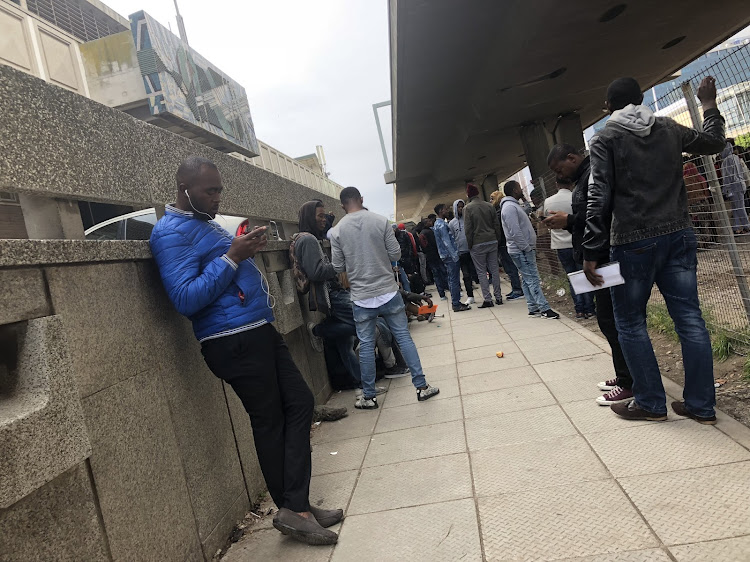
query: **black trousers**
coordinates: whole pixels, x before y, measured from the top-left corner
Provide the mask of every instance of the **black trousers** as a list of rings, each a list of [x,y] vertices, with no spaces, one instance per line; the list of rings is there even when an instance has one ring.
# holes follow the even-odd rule
[[[250,417],[258,460],[271,497],[279,509],[284,507],[295,512],[309,511],[309,491],[311,472],[310,428],[314,407],[314,397],[295,364],[283,339],[271,324],[237,334],[207,341],[202,344],[202,352],[207,365],[215,375],[231,385]]]
[[[464,284],[467,294],[467,296],[473,298],[472,280],[476,278],[478,283],[478,276],[470,254],[469,252],[459,254],[459,263],[462,274]]]
[[[609,288],[594,291],[597,319],[601,332],[603,333],[611,348],[614,368],[617,379],[617,385],[630,390],[633,384],[633,380],[631,375],[618,339],[618,332],[616,328],[611,294]]]

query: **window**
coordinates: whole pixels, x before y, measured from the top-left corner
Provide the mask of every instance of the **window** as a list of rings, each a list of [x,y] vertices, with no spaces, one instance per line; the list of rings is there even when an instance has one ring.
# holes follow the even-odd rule
[[[86,240],[119,240],[124,239],[124,231],[125,221],[119,221],[100,227],[86,235]]]
[[[156,213],[152,213],[127,219],[125,230],[125,239],[130,240],[148,240],[156,223]]]
[[[20,204],[19,202],[18,193],[0,191],[0,203],[11,204]]]

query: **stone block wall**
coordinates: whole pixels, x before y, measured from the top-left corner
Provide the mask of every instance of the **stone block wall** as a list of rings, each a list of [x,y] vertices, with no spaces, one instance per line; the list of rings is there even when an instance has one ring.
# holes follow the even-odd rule
[[[0,562],[26,560],[209,561],[265,487],[255,454],[249,418],[232,390],[206,368],[189,322],[178,314],[168,300],[145,242],[0,240],[0,284],[13,290],[0,292],[0,492]],[[319,403],[331,394],[323,357],[312,350],[303,323],[309,319],[288,279],[287,242],[273,242],[255,261],[268,278],[276,303],[277,329],[284,335],[296,362]]]

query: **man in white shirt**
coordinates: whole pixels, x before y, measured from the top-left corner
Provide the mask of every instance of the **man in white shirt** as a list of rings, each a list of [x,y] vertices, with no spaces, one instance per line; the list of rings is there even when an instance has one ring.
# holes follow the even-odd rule
[[[567,274],[582,270],[582,264],[575,262],[572,239],[572,234],[566,230],[558,229],[550,229],[551,249],[556,250],[560,263]],[[563,212],[572,215],[572,187],[574,187],[572,180],[559,178],[556,183],[558,190],[556,194],[546,199],[544,206],[544,214],[547,215],[556,212]],[[595,308],[592,293],[576,294],[570,284],[570,292],[574,302],[577,319],[585,319],[595,315]]]

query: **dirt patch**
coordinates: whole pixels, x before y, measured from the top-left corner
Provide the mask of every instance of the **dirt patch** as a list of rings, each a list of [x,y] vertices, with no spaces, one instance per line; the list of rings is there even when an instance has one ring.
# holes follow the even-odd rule
[[[750,381],[743,379],[743,366],[747,358],[733,354],[725,361],[721,362],[714,360],[714,379],[721,386],[716,389],[717,407],[750,428]],[[680,343],[667,334],[649,332],[661,374],[684,387],[684,370]],[[556,293],[558,285],[555,281],[550,284],[546,284],[544,292],[552,308],[567,318],[575,320],[575,312],[572,300],[567,289],[565,295],[559,297]],[[577,320],[578,323],[595,333],[602,335],[595,318],[587,320]]]

